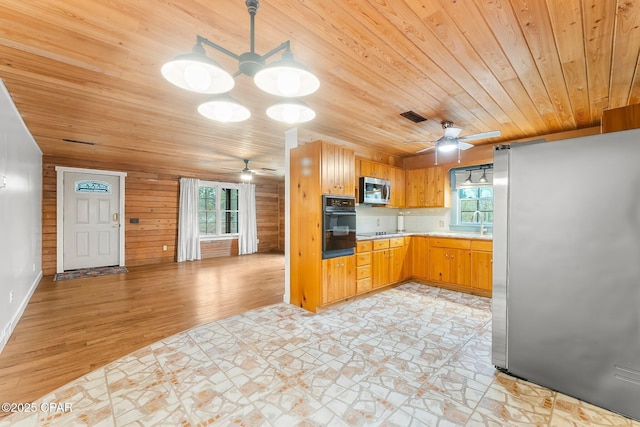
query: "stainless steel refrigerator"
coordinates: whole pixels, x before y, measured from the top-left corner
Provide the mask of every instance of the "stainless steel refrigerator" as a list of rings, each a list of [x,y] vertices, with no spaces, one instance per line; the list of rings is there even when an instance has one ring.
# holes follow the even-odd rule
[[[493,365],[514,375],[640,421],[640,130],[633,130],[545,143],[515,144],[495,148],[494,157],[494,202]]]

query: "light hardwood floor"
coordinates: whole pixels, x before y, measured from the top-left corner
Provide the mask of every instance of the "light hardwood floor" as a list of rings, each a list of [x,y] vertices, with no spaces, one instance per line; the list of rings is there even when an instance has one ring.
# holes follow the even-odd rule
[[[85,279],[53,282],[53,276],[47,276],[41,281],[8,343],[0,355],[0,402],[29,402],[81,376],[151,343],[201,324],[263,306],[282,302],[284,290],[284,256],[280,254],[255,254],[246,256],[217,258],[193,262],[175,263],[129,268],[129,273]]]

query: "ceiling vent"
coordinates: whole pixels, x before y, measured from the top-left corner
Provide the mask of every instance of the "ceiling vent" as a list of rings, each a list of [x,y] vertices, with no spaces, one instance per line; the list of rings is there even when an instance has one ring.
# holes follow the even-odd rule
[[[408,111],[400,114],[402,116],[415,123],[419,123],[427,120],[426,118],[413,111]]]

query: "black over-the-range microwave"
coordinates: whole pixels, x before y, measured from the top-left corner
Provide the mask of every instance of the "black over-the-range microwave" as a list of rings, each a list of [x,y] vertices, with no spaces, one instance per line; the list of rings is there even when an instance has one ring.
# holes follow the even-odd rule
[[[359,182],[359,203],[375,205],[384,205],[390,203],[390,196],[391,186],[390,181],[382,179],[370,177],[360,177]]]

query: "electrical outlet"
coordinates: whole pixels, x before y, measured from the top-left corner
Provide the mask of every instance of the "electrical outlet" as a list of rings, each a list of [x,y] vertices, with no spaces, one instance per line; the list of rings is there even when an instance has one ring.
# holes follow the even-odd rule
[[[14,293],[12,289],[9,293],[9,303],[13,303],[14,297]]]
[[[36,271],[36,267],[35,263],[33,264],[32,265],[32,271],[35,272]]]
[[[163,245],[163,251],[167,251],[168,250],[168,246],[167,245]]]
[[[444,227],[444,221],[440,220],[439,223],[439,227]]]
[[[377,226],[380,226],[380,220],[378,217],[376,221],[377,222]]]

